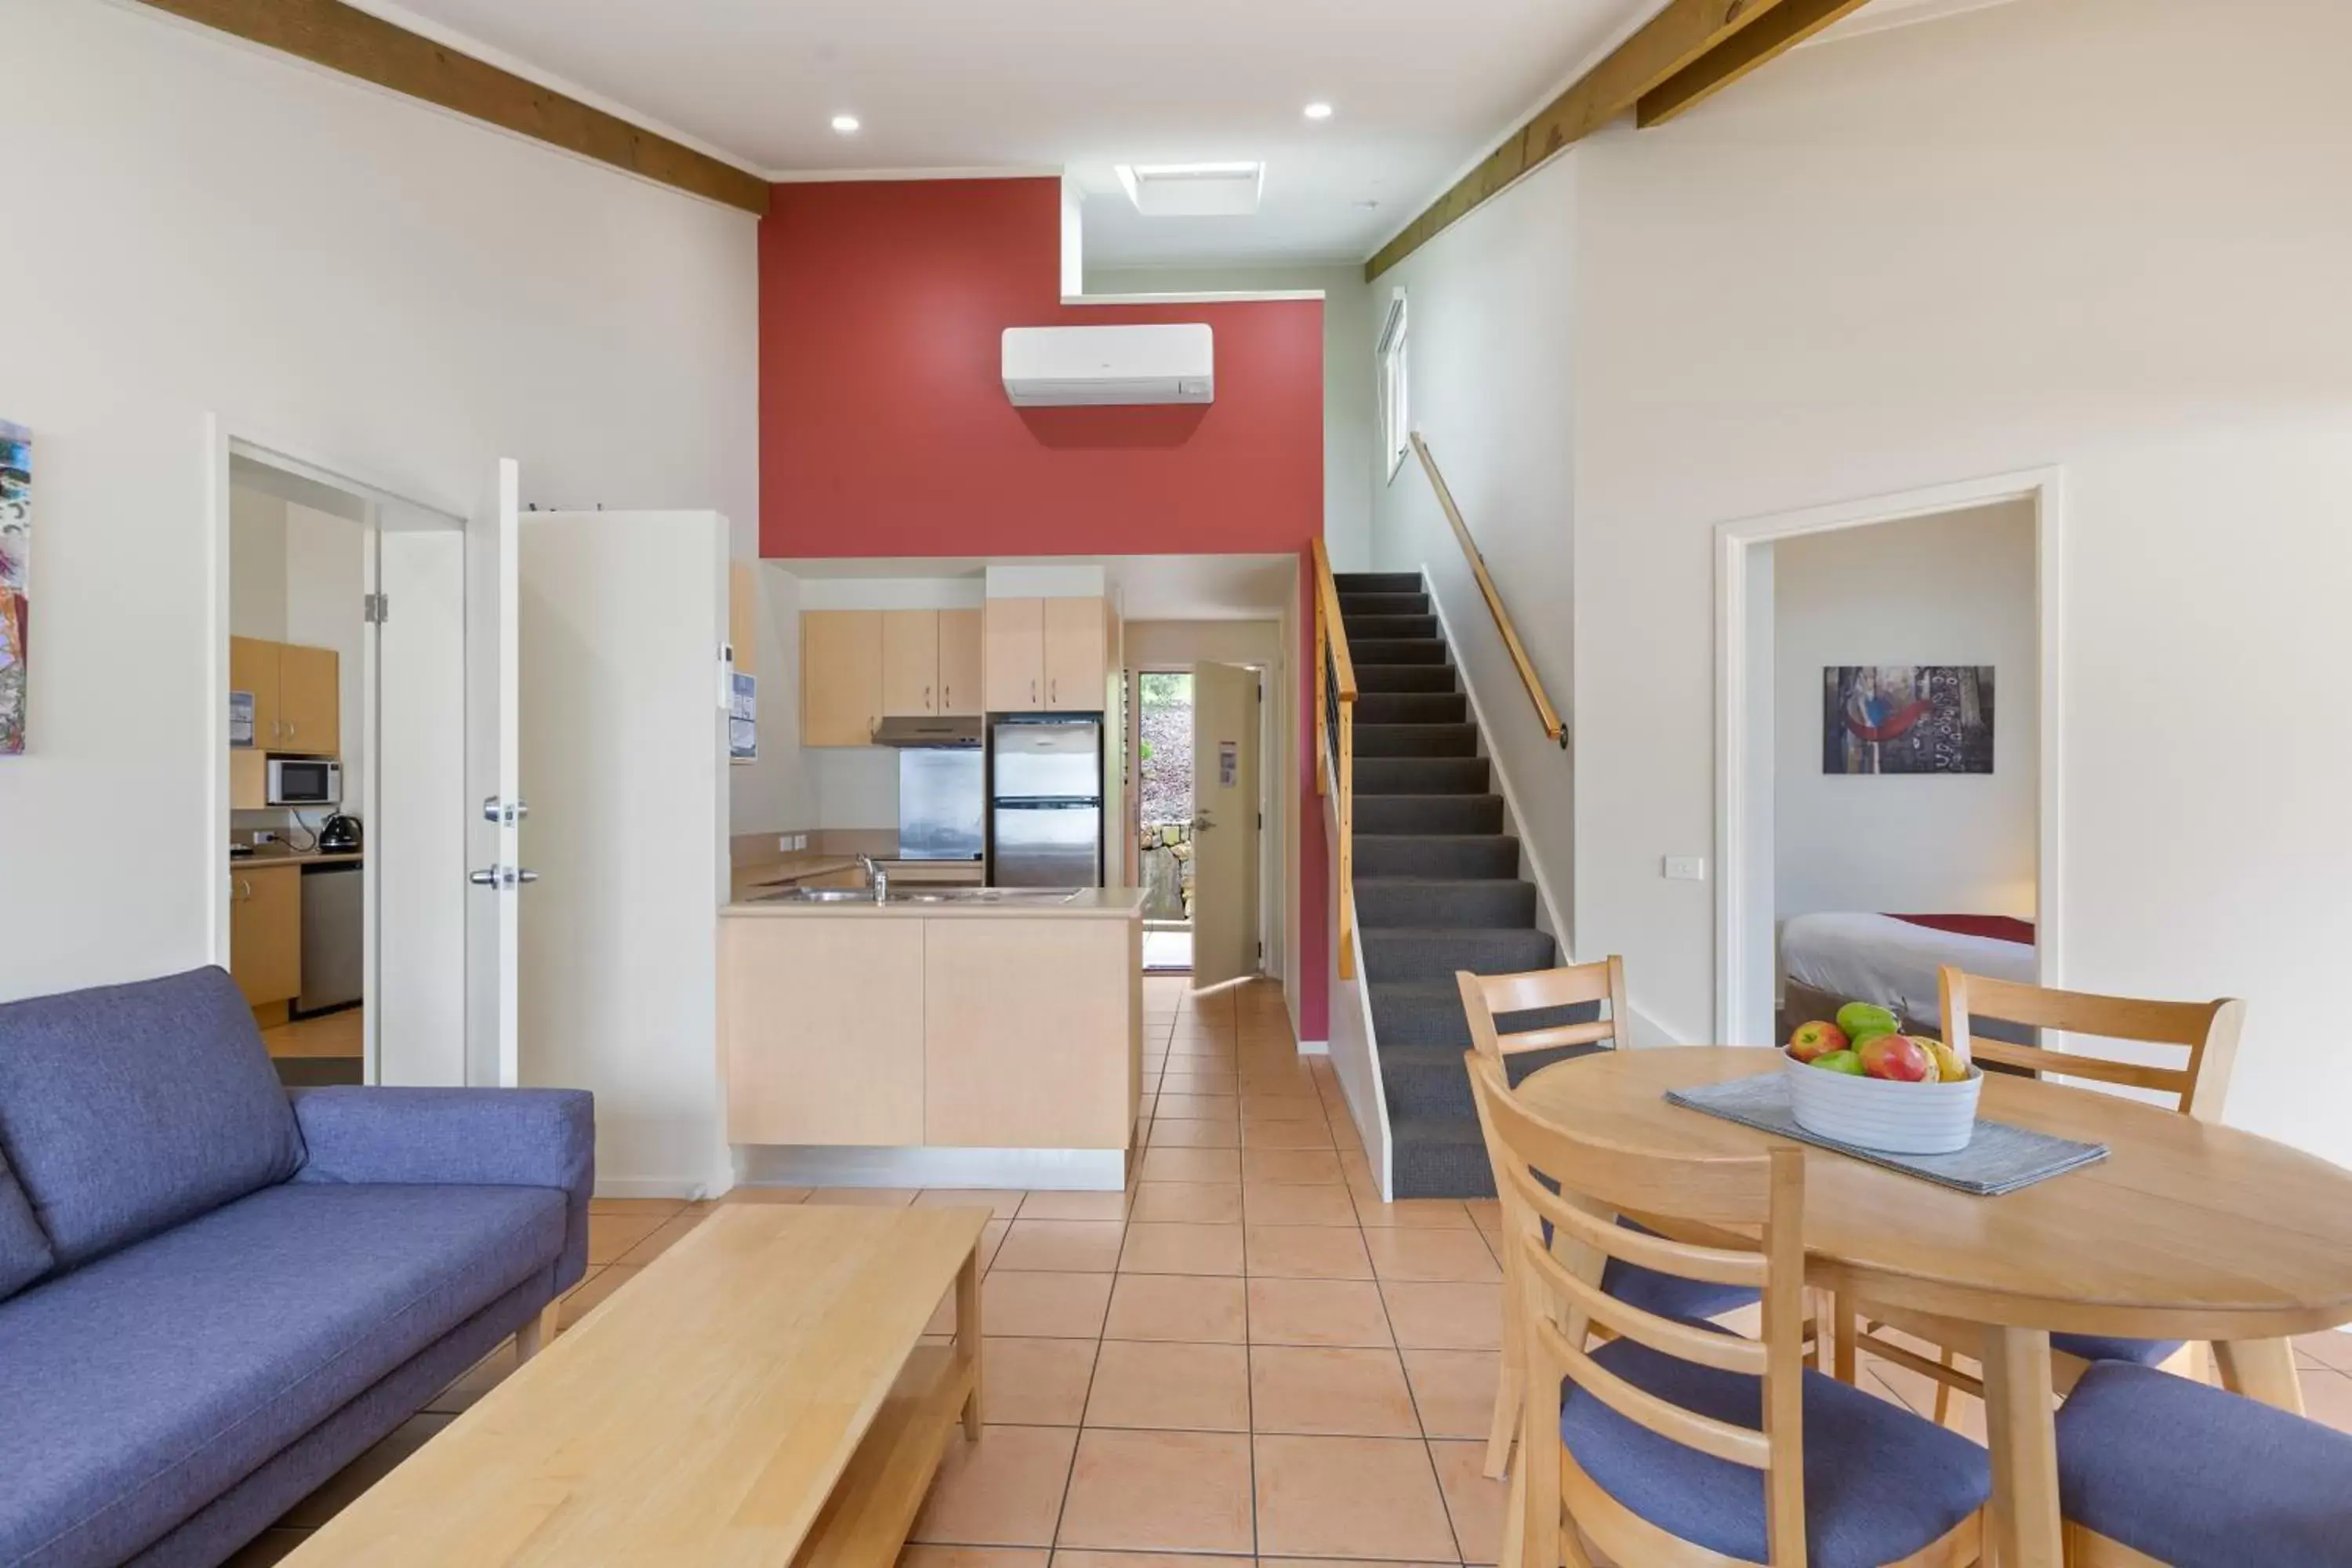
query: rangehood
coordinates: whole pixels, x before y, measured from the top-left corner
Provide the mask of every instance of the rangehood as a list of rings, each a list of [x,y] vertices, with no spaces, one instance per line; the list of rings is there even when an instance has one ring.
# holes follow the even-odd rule
[[[977,716],[955,717],[887,717],[877,721],[870,737],[875,745],[901,748],[936,748],[979,749],[982,740],[982,720]]]

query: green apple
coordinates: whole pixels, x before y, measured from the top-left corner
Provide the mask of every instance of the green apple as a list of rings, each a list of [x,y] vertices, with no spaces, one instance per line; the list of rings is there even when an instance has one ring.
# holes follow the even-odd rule
[[[1853,1000],[1839,1009],[1835,1021],[1850,1038],[1858,1043],[1863,1037],[1897,1033],[1899,1027],[1898,1021],[1890,1009],[1881,1005]]]
[[[1848,1049],[1829,1053],[1813,1058],[1809,1065],[1813,1068],[1842,1073],[1851,1076],[1864,1076],[1864,1069],[1861,1058],[1854,1050]]]

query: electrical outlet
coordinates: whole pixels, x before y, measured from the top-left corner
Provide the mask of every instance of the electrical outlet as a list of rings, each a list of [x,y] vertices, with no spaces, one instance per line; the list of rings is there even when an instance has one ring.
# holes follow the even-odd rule
[[[1697,881],[1706,880],[1706,860],[1698,857],[1665,857],[1664,862],[1663,874],[1666,879]]]
[[[266,829],[256,829],[251,836],[251,842],[256,845],[266,845],[275,842],[278,836],[275,830]]]

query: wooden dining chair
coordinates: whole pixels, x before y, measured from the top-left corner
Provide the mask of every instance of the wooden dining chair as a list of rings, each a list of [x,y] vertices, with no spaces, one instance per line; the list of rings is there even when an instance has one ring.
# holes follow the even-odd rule
[[[1500,1149],[1505,1244],[1515,1256],[1522,1361],[1528,1371],[1514,1539],[1527,1565],[1591,1568],[1586,1542],[1612,1563],[1706,1568],[1764,1563],[1778,1568],[1956,1568],[1978,1560],[1991,1474],[1984,1450],[1902,1408],[1810,1370],[1802,1360],[1804,1152],[1790,1144],[1751,1155],[1685,1155],[1621,1146],[1578,1135],[1534,1112],[1508,1090],[1499,1062],[1467,1058],[1483,1122]],[[1612,1259],[1672,1276],[1759,1292],[1763,1332],[1756,1341],[1636,1306],[1601,1288]],[[1617,1224],[1626,1211],[1673,1218],[1726,1240],[1726,1246],[1688,1244]],[[1589,1349],[1596,1327],[1615,1337]]]
[[[1457,971],[1456,978],[1476,1054],[1499,1065],[1511,1056],[1577,1047],[1625,1046],[1622,1021],[1630,1020],[1622,959],[1615,955],[1581,965],[1489,977]],[[1628,1262],[1612,1262],[1601,1288],[1659,1314],[1696,1319],[1711,1318],[1755,1304],[1755,1290],[1656,1274]],[[1517,1429],[1524,1381],[1516,1360],[1516,1336],[1507,1331],[1485,1462],[1485,1473],[1493,1479],[1505,1476]],[[1528,1015],[1606,1002],[1607,1017],[1580,1022],[1525,1022]],[[1504,1307],[1507,1320],[1517,1298],[1507,1289]],[[1505,1030],[1502,1018],[1515,1014],[1517,1027]],[[1497,1155],[1491,1135],[1487,1137],[1490,1165]]]
[[[2067,992],[1972,974],[1948,965],[1938,971],[1944,1037],[1955,1050],[1997,1070],[2070,1077],[2158,1094],[2180,1113],[2210,1122],[2221,1119],[2245,1016],[2242,1000],[2225,998],[2201,1003],[2165,1002]],[[1897,1321],[1895,1325],[1944,1346],[1933,1362],[1886,1340],[1878,1331],[1882,1315],[1864,1305],[1854,1310],[1869,1323],[1858,1339],[1874,1352],[1931,1376],[1937,1384],[1936,1419],[1946,1419],[1954,1390],[1982,1396],[1982,1382],[1958,1369],[1952,1341],[1972,1338],[1965,1325]],[[2067,1393],[2091,1364],[2108,1361],[2162,1366],[2185,1352],[2183,1342],[2053,1332],[2053,1379],[2056,1393]],[[2185,1050],[2184,1060],[2151,1063],[1994,1039],[1974,1033],[1978,1017],[2114,1041],[2126,1041]],[[1840,1351],[1841,1374],[1851,1358]]]

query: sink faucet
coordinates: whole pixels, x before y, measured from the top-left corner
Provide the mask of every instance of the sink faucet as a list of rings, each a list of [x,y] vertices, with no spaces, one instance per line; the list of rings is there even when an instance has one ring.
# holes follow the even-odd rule
[[[888,885],[887,874],[880,868],[870,855],[858,853],[856,858],[867,878],[875,904],[887,902]]]

